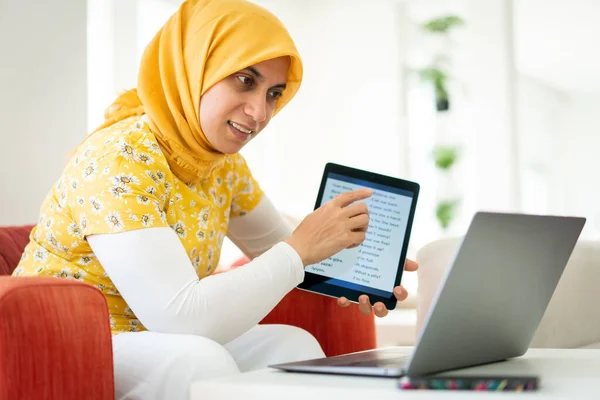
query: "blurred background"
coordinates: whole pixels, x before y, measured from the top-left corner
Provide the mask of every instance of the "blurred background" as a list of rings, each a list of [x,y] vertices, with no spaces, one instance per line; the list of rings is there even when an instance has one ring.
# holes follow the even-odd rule
[[[600,35],[600,2],[591,0],[316,0],[256,0],[281,18],[294,38],[305,63],[304,83],[298,95],[243,152],[261,185],[284,213],[299,219],[312,211],[325,162],[331,161],[419,182],[422,190],[417,209],[409,257],[427,243],[443,237],[463,234],[476,210],[485,210],[585,216],[588,220],[582,238],[600,239],[600,157],[600,52],[593,50]],[[135,86],[139,60],[147,42],[181,3],[176,0],[0,0],[0,123],[1,225],[34,223],[42,200],[61,170],[69,150],[102,121],[104,111],[118,92]],[[413,291],[414,277],[407,275],[406,285]],[[223,255],[234,259],[234,250]]]

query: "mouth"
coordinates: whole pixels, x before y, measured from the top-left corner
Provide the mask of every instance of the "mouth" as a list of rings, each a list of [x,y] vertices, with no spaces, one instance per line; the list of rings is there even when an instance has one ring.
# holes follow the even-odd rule
[[[250,135],[256,132],[255,131],[244,126],[232,121],[228,121],[228,124],[241,132]]]
[[[244,142],[249,140],[256,131],[256,130],[249,129],[246,127],[235,122],[231,121],[226,121],[229,126],[232,132],[239,140],[244,141]]]

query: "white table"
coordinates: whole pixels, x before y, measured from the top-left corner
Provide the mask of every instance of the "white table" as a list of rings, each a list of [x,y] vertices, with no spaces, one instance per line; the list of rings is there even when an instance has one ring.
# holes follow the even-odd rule
[[[540,388],[535,392],[524,393],[512,392],[495,393],[463,391],[403,391],[397,388],[397,380],[392,378],[375,378],[352,376],[290,373],[269,369],[260,370],[223,378],[196,382],[191,387],[191,400],[210,399],[300,399],[305,400],[328,399],[358,400],[417,399],[433,398],[448,399],[473,399],[477,398],[504,399],[527,399],[531,398],[550,399],[600,399],[600,349],[531,349],[524,356],[507,361],[478,367],[453,371],[452,374],[487,374],[492,375],[527,374],[540,376]],[[406,347],[407,353],[412,348]]]

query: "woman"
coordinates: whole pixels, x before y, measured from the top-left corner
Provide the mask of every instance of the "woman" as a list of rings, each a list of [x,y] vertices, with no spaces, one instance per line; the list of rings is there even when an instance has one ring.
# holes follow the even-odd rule
[[[242,0],[191,0],[184,3],[155,36],[146,49],[140,66],[137,89],[122,94],[107,111],[105,123],[78,147],[43,204],[40,219],[14,275],[42,275],[76,279],[96,286],[107,297],[112,325],[117,398],[186,398],[191,381],[264,367],[272,363],[322,357],[322,349],[311,335],[296,327],[256,324],[293,288],[303,280],[304,267],[364,241],[368,220],[366,205],[358,201],[371,195],[368,190],[345,193],[306,217],[293,233],[257,184],[239,152],[297,92],[302,78],[302,64],[294,44],[283,25],[268,11]],[[230,272],[213,275],[226,234],[254,261]],[[366,295],[360,310],[373,312]],[[378,317],[387,313],[382,304],[374,305]],[[398,300],[406,299],[406,290],[395,288]],[[413,262],[406,269],[417,269]],[[342,298],[341,307],[350,303]]]

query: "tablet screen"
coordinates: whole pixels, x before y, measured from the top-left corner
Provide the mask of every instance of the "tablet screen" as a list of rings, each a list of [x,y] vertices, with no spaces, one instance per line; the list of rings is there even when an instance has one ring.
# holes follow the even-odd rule
[[[361,201],[366,202],[370,218],[365,241],[357,247],[352,249],[345,249],[333,256],[318,263],[306,267],[306,271],[318,275],[331,278],[326,283],[389,298],[393,290],[405,239],[407,226],[413,200],[413,193],[409,191],[330,172],[327,177],[320,206],[331,200],[337,195],[345,192],[367,187],[372,189],[373,195],[369,198]]]

